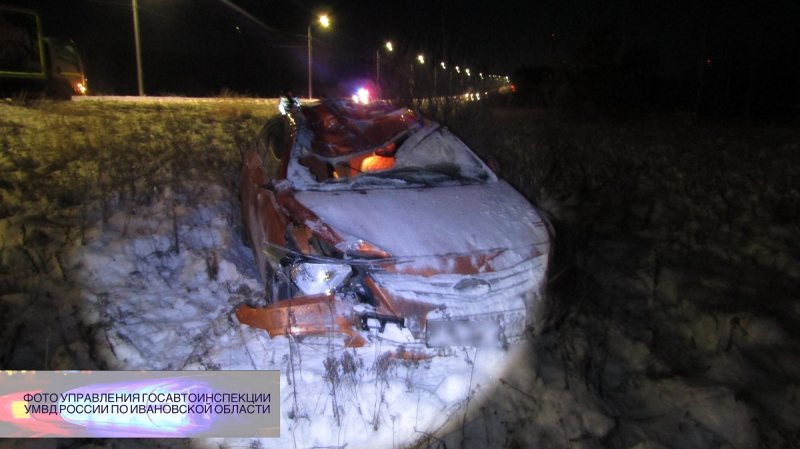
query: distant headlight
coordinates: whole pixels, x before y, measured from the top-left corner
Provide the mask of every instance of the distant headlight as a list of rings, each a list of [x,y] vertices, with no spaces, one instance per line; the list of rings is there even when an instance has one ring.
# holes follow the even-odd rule
[[[292,279],[295,285],[306,295],[329,294],[346,280],[352,271],[351,267],[347,265],[320,263],[308,263],[302,262],[294,265],[291,270]]]

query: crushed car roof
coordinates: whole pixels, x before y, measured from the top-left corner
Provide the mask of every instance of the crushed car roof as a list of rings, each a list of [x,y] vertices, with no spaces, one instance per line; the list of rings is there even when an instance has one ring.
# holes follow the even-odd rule
[[[420,187],[436,185],[458,185],[496,181],[495,175],[457,138],[441,125],[422,118],[417,112],[405,107],[392,107],[384,104],[358,105],[341,101],[328,100],[316,105],[304,107],[297,117],[296,141],[287,168],[286,177],[297,191],[314,190],[318,191],[387,188]]]
[[[378,150],[404,133],[414,126],[420,126],[420,116],[406,107],[394,108],[385,104],[355,105],[346,102],[329,100],[316,105],[302,108],[303,113],[307,120],[314,135],[310,148],[315,155],[325,157],[334,157]]]

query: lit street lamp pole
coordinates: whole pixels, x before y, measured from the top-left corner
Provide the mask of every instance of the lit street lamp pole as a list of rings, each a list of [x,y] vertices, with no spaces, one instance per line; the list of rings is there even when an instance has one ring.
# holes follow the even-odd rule
[[[449,72],[448,70],[448,90],[447,94],[448,96],[452,96],[453,95],[452,80],[452,68]]]
[[[434,81],[433,92],[433,96],[436,97],[437,91],[437,67],[438,66],[434,65]],[[440,65],[442,68],[442,70],[446,70],[446,66],[444,62],[441,62]]]
[[[313,97],[312,90],[312,40],[311,29],[313,23],[309,25],[307,33],[308,41],[308,98],[310,101]],[[329,21],[328,16],[324,15],[319,17],[320,24],[324,27],[329,27]]]
[[[410,77],[409,81],[410,85],[410,93],[413,100],[414,94],[415,80],[414,69],[414,65],[412,61],[410,64]],[[425,60],[423,54],[419,54],[416,59],[420,63],[418,64],[424,65]]]
[[[376,86],[380,87],[380,49],[379,47],[376,51]],[[386,42],[385,47],[387,48],[389,52],[393,52],[393,44],[390,42]]]
[[[133,12],[134,26],[135,38],[136,58],[137,64],[138,86],[139,95],[144,96],[143,78],[143,74],[141,56],[140,41],[139,32],[138,7],[137,0],[132,1]]]
[[[311,25],[309,25],[308,30],[308,35],[307,33],[308,39],[308,99],[311,100],[312,98],[312,46],[311,29]]]

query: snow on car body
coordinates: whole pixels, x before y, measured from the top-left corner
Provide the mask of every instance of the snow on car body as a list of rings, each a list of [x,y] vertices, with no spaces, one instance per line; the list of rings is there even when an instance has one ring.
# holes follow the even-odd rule
[[[268,287],[266,307],[243,306],[236,311],[239,322],[264,329],[271,335],[345,334],[347,346],[363,346],[391,322],[408,331],[416,344],[434,347],[457,345],[503,345],[521,338],[529,327],[540,331],[546,317],[545,283],[551,248],[552,228],[522,196],[496,175],[450,131],[407,108],[391,109],[383,105],[363,105],[331,100],[268,121],[246,158],[241,185],[243,220],[260,272]]]

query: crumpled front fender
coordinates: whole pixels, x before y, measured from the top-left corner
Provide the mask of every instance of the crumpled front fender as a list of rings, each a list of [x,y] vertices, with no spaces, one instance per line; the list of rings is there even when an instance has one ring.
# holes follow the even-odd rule
[[[323,335],[331,333],[338,333],[347,335],[345,346],[350,347],[361,347],[367,344],[367,340],[357,332],[359,318],[349,302],[336,300],[334,295],[318,295],[282,300],[263,308],[252,308],[244,305],[237,309],[235,313],[240,323],[265,330],[273,338],[280,335],[302,336],[307,335]]]

